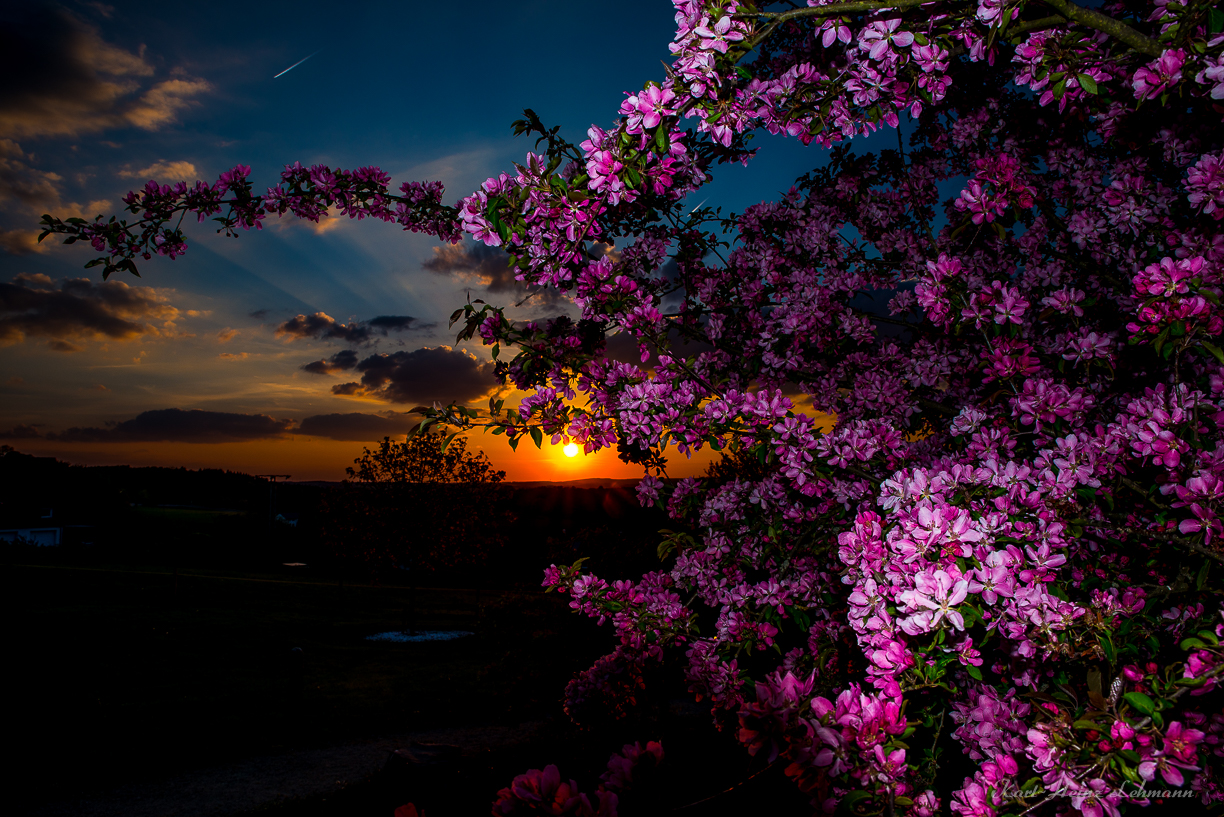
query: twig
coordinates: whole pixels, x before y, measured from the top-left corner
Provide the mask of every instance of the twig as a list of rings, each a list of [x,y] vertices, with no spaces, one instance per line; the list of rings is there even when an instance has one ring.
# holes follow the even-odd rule
[[[673,811],[678,811],[692,807],[709,801],[729,793],[742,786],[756,777],[774,767],[778,761],[774,762],[736,784],[722,791],[697,801],[681,806],[674,808]]]

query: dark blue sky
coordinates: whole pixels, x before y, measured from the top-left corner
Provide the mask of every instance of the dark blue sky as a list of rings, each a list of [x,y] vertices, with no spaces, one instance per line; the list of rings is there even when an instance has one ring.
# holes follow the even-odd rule
[[[200,4],[66,2],[0,11],[5,82],[0,98],[0,282],[9,287],[0,322],[0,431],[14,447],[83,462],[177,462],[265,471],[293,462],[302,475],[336,478],[365,442],[403,429],[399,413],[419,401],[473,398],[488,391],[482,348],[438,350],[453,343],[445,318],[466,296],[496,285],[480,266],[439,263],[436,242],[383,224],[332,219],[318,228],[286,220],[236,240],[217,237],[206,224],[191,229],[185,258],[146,262],[122,292],[81,267],[93,255],[87,246],[33,248],[31,238],[43,211],[63,216],[118,212],[120,196],[147,181],[210,180],[236,164],[249,164],[257,191],[275,182],[283,164],[379,165],[399,181],[440,178],[450,204],[523,157],[532,143],[511,137],[510,124],[528,106],[577,142],[590,124],[610,125],[625,93],[661,76],[673,30],[673,9],[667,0],[589,4],[538,2],[403,3],[219,2]],[[721,167],[716,183],[694,196],[733,211],[773,197],[823,158],[821,150],[765,135],[750,167]],[[353,372],[312,373],[301,366],[351,349],[360,356],[396,353],[406,385],[399,392],[356,398],[330,392]],[[276,332],[292,316],[321,312],[348,325],[384,315],[412,316],[414,328],[353,346],[327,332]],[[520,458],[522,477],[576,475],[548,470],[556,457],[533,452]],[[169,409],[201,411],[177,437]],[[313,416],[360,415],[311,425],[295,425]],[[488,299],[505,304],[514,294],[494,291]],[[273,76],[313,52],[312,57],[279,78]],[[65,287],[65,279],[83,277],[92,283]]]

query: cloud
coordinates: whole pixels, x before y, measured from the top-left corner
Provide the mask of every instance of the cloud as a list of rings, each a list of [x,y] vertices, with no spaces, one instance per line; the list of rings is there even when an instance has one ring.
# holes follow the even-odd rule
[[[433,257],[421,264],[423,268],[438,275],[456,277],[481,285],[489,293],[511,295],[511,300],[518,301],[530,291],[538,290],[530,303],[535,306],[553,307],[570,302],[566,295],[554,289],[529,288],[515,278],[516,268],[510,265],[509,256],[505,251],[479,243],[453,245],[449,244],[433,248]]]
[[[358,354],[351,350],[342,350],[329,359],[323,359],[305,364],[301,368],[305,371],[315,374],[326,375],[353,369],[357,364]]]
[[[398,316],[384,315],[378,316],[366,322],[371,327],[383,331],[408,331],[412,326],[416,319],[406,316]]]
[[[47,345],[54,351],[65,353],[73,353],[83,351],[85,347],[64,340],[56,339],[48,342]]]
[[[87,427],[74,427],[60,433],[50,433],[45,436],[50,440],[81,443],[98,442],[166,442],[211,443],[237,442],[285,437],[293,425],[291,420],[279,420],[263,414],[245,414],[170,408],[143,412],[133,419],[107,425],[105,428]]]
[[[253,318],[257,320],[263,320],[269,314],[270,310],[265,308],[266,309],[262,309],[254,310],[248,313],[249,317]]]
[[[276,335],[286,337],[291,340],[308,338],[341,340],[353,344],[368,344],[380,336],[386,337],[390,331],[401,332],[429,329],[435,324],[418,324],[416,319],[409,316],[379,316],[369,321],[342,324],[322,311],[309,316],[300,314],[280,324],[276,330]]]
[[[181,160],[168,162],[163,160],[139,170],[121,170],[118,175],[122,177],[144,180],[156,180],[160,183],[183,181],[190,183],[199,178],[199,174],[193,163]]]
[[[241,331],[228,327],[227,327],[216,334],[219,343],[227,343],[235,337],[239,335]]]
[[[371,355],[356,365],[356,370],[362,373],[361,381],[335,385],[331,391],[337,395],[370,397],[395,403],[429,404],[436,401],[445,404],[453,402],[469,403],[489,396],[498,386],[493,375],[494,365],[491,361],[480,362],[471,353],[446,346],[420,348],[414,351]]]
[[[223,352],[218,355],[219,358],[227,360],[242,360],[246,359],[251,355],[248,352],[234,353]]]
[[[0,230],[0,248],[11,255],[26,255],[32,253],[46,251],[47,244],[41,244],[37,241],[40,231],[36,230]]]
[[[116,7],[93,0],[83,0],[82,5],[92,9],[96,13],[101,16],[108,19],[112,17]]]
[[[20,145],[11,140],[0,138],[0,205],[6,210],[39,215],[50,212],[62,218],[78,217],[89,219],[111,208],[111,202],[104,200],[92,201],[84,205],[62,201],[60,187],[63,178],[54,172],[42,171],[31,166],[32,157],[24,153]],[[37,243],[38,231],[11,230],[0,232],[0,247],[12,254],[21,255],[44,250],[50,245]]]
[[[173,322],[180,312],[168,302],[163,292],[151,287],[133,287],[119,281],[110,281],[97,284],[87,279],[64,279],[58,286],[46,275],[18,274],[11,283],[0,283],[0,346],[22,342],[29,336],[48,337],[62,351],[74,351],[80,348],[69,341],[101,337],[117,340],[126,340],[173,331]],[[149,324],[150,320],[162,321],[161,328]]]
[[[37,209],[51,203],[58,203],[60,196],[57,183],[63,180],[57,173],[36,170],[27,164],[30,159],[16,142],[9,139],[0,139],[0,202],[17,201],[33,209]]]
[[[13,428],[8,430],[0,430],[0,439],[7,439],[24,440],[41,438],[41,434],[36,426],[23,424],[19,424]]]
[[[47,6],[25,5],[0,22],[0,75],[6,78],[0,86],[0,137],[21,138],[56,136],[69,137],[111,128],[136,126],[150,131],[171,123],[197,96],[209,90],[209,84],[201,79],[180,76],[153,82],[154,68],[142,52],[134,53],[103,41],[97,31],[64,11]]]
[[[340,441],[375,441],[387,437],[394,437],[408,433],[419,423],[420,419],[414,415],[389,412],[384,414],[370,414],[356,413],[317,415],[308,417],[302,420],[297,430],[298,434],[328,438]]]

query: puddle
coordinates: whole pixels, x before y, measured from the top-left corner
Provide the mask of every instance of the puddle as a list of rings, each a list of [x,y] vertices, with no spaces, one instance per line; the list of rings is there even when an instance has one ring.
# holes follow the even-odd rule
[[[374,641],[405,642],[445,641],[476,635],[469,631],[441,630],[418,630],[412,634],[401,631],[385,632],[367,636],[366,640]]]

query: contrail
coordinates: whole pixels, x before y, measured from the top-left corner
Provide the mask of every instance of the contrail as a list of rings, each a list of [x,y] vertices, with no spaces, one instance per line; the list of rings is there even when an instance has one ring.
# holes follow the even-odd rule
[[[278,78],[288,72],[300,65],[320,52],[316,51],[294,64],[274,76],[273,79]]]
[[[691,215],[709,200],[708,197],[695,206],[687,215]]]

